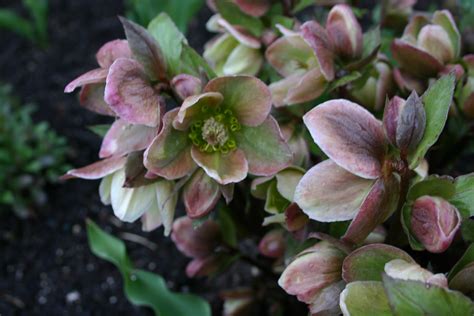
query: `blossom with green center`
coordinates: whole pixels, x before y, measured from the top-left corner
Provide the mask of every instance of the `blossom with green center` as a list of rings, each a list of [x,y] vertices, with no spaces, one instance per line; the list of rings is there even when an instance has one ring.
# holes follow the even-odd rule
[[[149,171],[168,179],[178,179],[191,174],[197,166],[203,169],[206,175],[221,186],[242,181],[249,173],[261,176],[270,176],[288,166],[292,159],[292,152],[282,136],[279,126],[273,117],[269,115],[271,108],[271,95],[267,86],[257,78],[246,76],[227,76],[214,79],[204,86],[203,93],[187,97],[180,108],[169,111],[163,118],[163,128],[145,152],[145,165]]]

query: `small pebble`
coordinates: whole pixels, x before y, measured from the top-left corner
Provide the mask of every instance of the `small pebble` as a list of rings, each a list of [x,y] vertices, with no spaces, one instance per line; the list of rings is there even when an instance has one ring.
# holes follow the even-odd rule
[[[66,302],[69,304],[73,303],[80,300],[80,293],[77,291],[71,291],[73,292],[69,292],[66,296]]]

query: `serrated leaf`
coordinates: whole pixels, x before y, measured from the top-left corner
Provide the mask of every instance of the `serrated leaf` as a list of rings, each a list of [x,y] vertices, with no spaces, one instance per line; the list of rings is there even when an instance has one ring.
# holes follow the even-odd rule
[[[114,264],[120,271],[124,280],[124,289],[126,297],[135,305],[143,306],[147,306],[153,309],[155,315],[164,316],[186,315],[193,316],[211,316],[210,308],[208,303],[199,297],[189,294],[184,294],[171,292],[166,286],[164,279],[160,276],[143,270],[134,269],[132,264],[126,252],[125,244],[120,240],[102,230],[92,221],[88,219],[87,224],[88,241],[92,252],[97,256]]]
[[[455,83],[455,79],[454,75],[445,75],[438,80],[423,94],[422,99],[426,114],[426,125],[423,137],[415,151],[408,155],[408,160],[410,165],[410,169],[415,169],[424,157],[430,147],[436,143],[445,126],[454,91]]]

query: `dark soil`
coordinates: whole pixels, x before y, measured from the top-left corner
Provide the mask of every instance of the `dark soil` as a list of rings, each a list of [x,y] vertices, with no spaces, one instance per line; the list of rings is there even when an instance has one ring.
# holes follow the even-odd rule
[[[71,180],[48,189],[49,203],[45,208],[37,210],[36,216],[28,220],[19,220],[11,214],[0,219],[0,315],[152,315],[150,310],[133,306],[124,298],[120,274],[114,266],[95,257],[88,248],[85,227],[85,218],[91,218],[104,228],[118,236],[124,232],[143,236],[157,247],[153,250],[134,242],[127,242],[129,253],[137,267],[158,273],[166,279],[170,288],[177,291],[198,293],[211,302],[215,316],[220,314],[221,304],[217,290],[225,285],[239,285],[249,270],[241,267],[230,273],[226,279],[211,279],[189,280],[183,272],[188,260],[182,256],[168,238],[164,238],[162,228],[150,233],[143,233],[138,222],[134,224],[123,224],[114,218],[111,209],[102,205],[98,196],[98,181]],[[25,102],[35,103],[38,107],[35,120],[48,120],[54,129],[67,138],[71,148],[70,163],[75,166],[83,166],[96,160],[101,140],[88,130],[85,126],[108,122],[104,118],[89,112],[79,106],[76,95],[63,95],[64,86],[78,75],[96,67],[95,54],[98,48],[107,41],[124,37],[117,15],[125,15],[121,0],[88,0],[74,1],[50,0],[49,32],[50,44],[46,50],[41,50],[14,34],[1,31],[2,47],[0,51],[0,82],[12,84],[15,92]],[[199,29],[200,34],[192,33],[189,37],[190,45],[200,48],[210,37],[203,25],[211,13],[204,8],[189,30]],[[20,1],[0,1],[0,6],[13,8],[18,12],[22,12]]]

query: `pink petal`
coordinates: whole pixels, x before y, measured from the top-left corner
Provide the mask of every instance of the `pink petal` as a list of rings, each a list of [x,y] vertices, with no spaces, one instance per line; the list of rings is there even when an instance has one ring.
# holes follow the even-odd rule
[[[315,54],[316,54],[321,71],[325,78],[329,81],[334,80],[334,61],[333,63],[334,56],[333,56],[331,44],[326,31],[320,24],[315,21],[308,21],[302,25],[300,30],[302,36],[305,40],[313,49]]]
[[[195,163],[191,157],[190,150],[191,145],[188,138],[187,133],[173,129],[172,122],[176,115],[179,109],[175,109],[166,113],[163,119],[163,127],[159,134],[154,139],[144,154],[144,164],[147,169],[153,173],[161,176],[169,180],[178,179],[190,174],[195,167]]]
[[[202,81],[198,78],[188,74],[179,74],[172,79],[170,83],[172,88],[179,97],[183,100],[190,96],[199,94],[202,89]]]
[[[316,107],[304,115],[303,119],[314,140],[323,151],[327,155],[341,167],[358,176],[369,179],[374,179],[380,176],[382,167],[381,162],[384,158],[386,145],[382,125],[372,114],[362,107],[352,102],[342,99],[337,99],[328,101]]]
[[[391,216],[396,209],[398,202],[400,190],[399,180],[393,175],[386,179],[378,179],[370,191],[362,204],[358,213],[351,223],[342,240],[356,244],[362,243],[371,232],[380,224],[381,224]]]
[[[343,221],[352,219],[357,213],[363,201],[367,195],[374,182],[373,180],[364,179],[354,175],[341,168],[331,160],[326,160],[316,165],[307,172],[300,181],[295,190],[294,200],[308,216],[312,219],[323,222]]]
[[[220,241],[221,234],[219,225],[214,220],[206,220],[197,227],[193,227],[193,221],[185,216],[179,218],[174,221],[172,231],[171,238],[179,250],[188,257],[199,258],[205,258],[211,254]]]
[[[252,127],[244,126],[239,132],[235,134],[236,140],[240,149],[242,149],[248,162],[248,169],[251,174],[262,176],[269,176],[274,174],[290,165],[293,158],[293,154],[287,143],[284,140],[277,122],[272,116],[269,116],[262,124],[256,127]]]
[[[188,217],[193,218],[198,218],[204,216],[212,210],[217,203],[221,195],[219,188],[219,184],[207,175],[202,169],[198,169],[184,187],[183,192],[183,199]]]
[[[79,101],[82,106],[89,110],[97,113],[102,115],[115,116],[116,114],[104,100],[105,82],[98,84],[88,84],[82,87],[79,97]]]
[[[132,53],[128,44],[127,40],[118,39],[105,43],[99,50],[96,55],[96,59],[101,67],[107,69],[111,66],[116,59],[121,58],[132,58]]]
[[[159,126],[160,122],[160,113],[161,99],[157,91],[151,85],[141,65],[132,59],[118,58],[110,68],[106,83],[105,94],[105,100],[117,114],[121,118],[130,123],[137,124],[141,124],[153,127]]]
[[[303,75],[299,80],[296,85],[290,88],[284,100],[284,103],[289,105],[301,103],[313,100],[317,98],[323,94],[326,89],[328,82],[321,72],[320,68],[317,67],[310,70]]]
[[[269,0],[235,0],[235,2],[243,12],[249,15],[256,17],[260,17],[264,15],[269,9],[270,8],[270,4]]]
[[[147,148],[157,133],[157,129],[141,125],[128,124],[123,120],[118,119],[114,122],[108,131],[103,140],[99,155],[100,158],[104,158],[112,156],[121,156],[135,151],[139,151]]]
[[[78,169],[69,170],[62,178],[63,179],[80,178],[89,180],[93,180],[102,178],[120,169],[125,166],[126,161],[126,157],[112,157],[105,159],[101,160],[94,163]]]
[[[261,47],[261,45],[260,41],[243,28],[241,27],[236,25],[232,25],[224,19],[220,17],[217,21],[217,23],[225,29],[240,43],[246,46],[257,49]]]
[[[402,69],[407,72],[416,77],[430,77],[435,76],[438,72],[442,70],[443,66],[436,58],[427,52],[423,51],[403,40],[395,39],[391,48],[393,56],[400,64]]]
[[[224,155],[219,152],[209,153],[202,152],[197,148],[193,146],[191,152],[193,160],[202,168],[203,168],[208,175],[220,184],[226,185],[227,184],[239,182],[246,178],[248,171],[248,164],[243,151],[239,149],[236,149]]]
[[[216,255],[211,255],[204,258],[197,258],[192,260],[186,267],[186,275],[190,278],[204,276],[208,276],[216,272],[220,267],[222,263],[221,257]]]
[[[185,99],[180,107],[178,112],[173,122],[173,127],[177,129],[186,131],[193,120],[197,116],[202,115],[202,109],[204,106],[213,108],[216,107],[222,103],[223,97],[220,93],[211,92],[204,93],[190,96]]]
[[[97,68],[97,69],[92,70],[82,75],[75,79],[66,86],[64,91],[65,93],[69,93],[73,92],[76,88],[81,87],[88,84],[102,83],[106,80],[108,73],[108,69]]]
[[[229,108],[237,118],[241,124],[252,126],[257,126],[263,123],[270,112],[272,103],[270,90],[262,81],[254,77],[241,75],[237,76],[229,76],[221,77],[211,80],[206,86],[204,92],[219,92],[223,97],[223,105]]]

